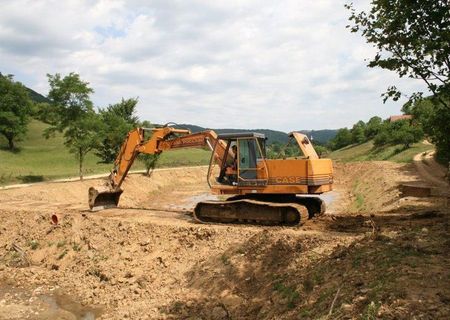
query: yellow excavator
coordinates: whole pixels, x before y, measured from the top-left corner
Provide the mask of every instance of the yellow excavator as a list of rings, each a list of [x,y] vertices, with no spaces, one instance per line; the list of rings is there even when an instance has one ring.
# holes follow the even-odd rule
[[[332,190],[333,176],[332,160],[328,159],[320,159],[307,136],[294,131],[289,134],[290,142],[299,147],[303,156],[290,158],[270,159],[266,158],[266,139],[263,134],[250,132],[218,134],[211,130],[193,133],[186,129],[181,129],[166,125],[158,128],[137,128],[129,132],[119,151],[109,178],[104,186],[89,188],[89,207],[94,211],[118,206],[120,196],[123,191],[121,187],[131,166],[139,154],[160,154],[165,151],[183,148],[208,147],[212,152],[206,179],[213,194],[230,196],[222,201],[203,201],[196,204],[193,214],[195,220],[202,223],[244,223],[270,225],[293,225],[302,224],[309,218],[325,212],[325,203],[317,195]]]

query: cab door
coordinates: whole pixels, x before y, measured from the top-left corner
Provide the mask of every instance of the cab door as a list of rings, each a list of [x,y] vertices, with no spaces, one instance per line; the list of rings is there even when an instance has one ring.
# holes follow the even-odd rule
[[[237,159],[238,169],[237,171],[238,175],[238,186],[263,186],[267,184],[267,169],[261,148],[256,138],[248,138],[244,139],[237,139],[238,149],[238,155]],[[258,172],[263,171],[265,172]]]

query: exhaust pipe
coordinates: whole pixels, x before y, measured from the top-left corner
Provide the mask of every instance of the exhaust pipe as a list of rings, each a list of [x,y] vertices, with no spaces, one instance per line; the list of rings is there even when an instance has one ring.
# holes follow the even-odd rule
[[[97,211],[110,208],[114,208],[118,206],[119,200],[121,195],[123,191],[122,189],[112,190],[108,187],[100,187],[96,188],[94,187],[90,187],[88,192],[89,202],[89,206],[92,211]]]

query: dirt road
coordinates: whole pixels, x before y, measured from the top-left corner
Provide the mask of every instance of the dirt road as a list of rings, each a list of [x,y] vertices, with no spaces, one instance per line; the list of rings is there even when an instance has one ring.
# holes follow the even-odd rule
[[[435,153],[433,150],[428,152],[424,152],[416,155],[413,160],[417,170],[422,178],[429,184],[435,186],[439,188],[448,189],[449,185],[446,175],[448,173],[445,167],[439,164],[435,160]]]
[[[337,318],[446,319],[450,317],[450,291],[448,210],[440,198],[399,198],[397,183],[419,179],[414,165],[402,165],[385,162],[364,162],[337,165],[335,191],[327,198],[330,202],[327,215],[309,221],[301,228],[195,224],[189,212],[197,201],[209,198],[204,168],[193,168],[155,172],[151,179],[134,174],[126,180],[120,208],[93,213],[87,211],[87,188],[102,181],[97,180],[39,185],[18,189],[0,191],[0,319],[297,319]],[[52,224],[51,215],[57,215],[58,225]]]

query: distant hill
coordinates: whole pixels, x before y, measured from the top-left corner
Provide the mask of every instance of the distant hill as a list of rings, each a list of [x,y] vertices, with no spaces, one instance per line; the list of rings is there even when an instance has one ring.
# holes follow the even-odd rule
[[[313,139],[313,140],[322,144],[326,144],[329,140],[333,139],[336,135],[338,130],[336,129],[325,129],[321,130],[300,130],[298,131],[306,135],[311,138],[312,135]]]
[[[49,99],[33,90],[25,86],[32,101],[33,101],[36,103],[43,103],[41,102],[49,103],[50,101]]]
[[[195,125],[189,124],[177,124],[177,127],[181,128],[188,129],[193,133],[200,132],[208,129],[206,128]]]
[[[273,130],[267,129],[240,129],[222,128],[224,129],[216,128],[206,128],[195,125],[189,124],[179,124],[179,127],[187,128],[193,132],[199,132],[204,130],[211,129],[219,133],[244,132],[254,132],[263,133],[268,139],[269,144],[273,142],[287,143],[288,139],[288,134],[284,132],[280,131]],[[323,144],[326,144],[329,140],[334,138],[338,130],[327,129],[322,130],[298,130],[302,133],[305,134],[309,137],[313,136],[313,140]]]
[[[36,103],[49,102],[49,99],[37,92],[30,88],[29,88],[22,83],[22,84],[25,88],[27,91],[29,95],[31,100]],[[3,75],[0,71],[0,77],[3,77]]]
[[[193,133],[211,129],[218,133],[225,133],[248,132],[256,132],[264,134],[267,138],[269,144],[276,141],[283,143],[287,143],[288,139],[287,133],[279,131],[266,129],[245,129],[223,128],[206,128],[195,125],[187,124],[180,124],[177,126],[191,130]]]

